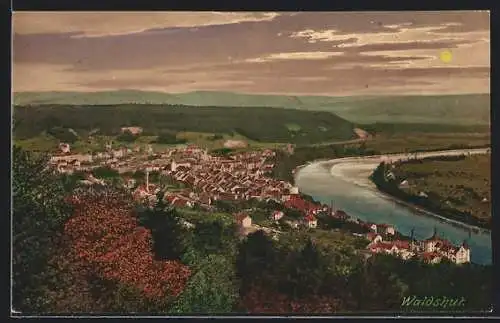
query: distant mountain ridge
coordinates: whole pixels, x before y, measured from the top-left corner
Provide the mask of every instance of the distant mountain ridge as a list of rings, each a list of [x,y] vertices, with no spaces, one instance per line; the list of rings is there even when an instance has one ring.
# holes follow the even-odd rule
[[[119,90],[115,91],[87,92],[19,92],[14,94],[14,105],[64,104],[72,104],[107,105],[131,103],[144,104],[178,104],[200,106],[225,106],[252,107],[256,106],[273,107],[288,107],[313,106],[337,103],[351,100],[353,97],[308,96],[276,95],[254,94],[246,94],[230,92],[206,91],[198,91],[182,93],[172,93],[154,92],[134,90]]]
[[[159,104],[201,106],[238,107],[277,107],[295,109],[332,112],[352,122],[363,123],[383,122],[434,123],[465,124],[490,124],[490,94],[437,95],[375,96],[347,96],[343,97],[248,94],[225,92],[200,91],[184,93],[173,93],[151,92],[132,90],[120,90],[101,92],[24,92],[14,93],[13,104],[22,106],[31,105],[58,104],[63,105],[117,105],[134,103],[155,105]]]

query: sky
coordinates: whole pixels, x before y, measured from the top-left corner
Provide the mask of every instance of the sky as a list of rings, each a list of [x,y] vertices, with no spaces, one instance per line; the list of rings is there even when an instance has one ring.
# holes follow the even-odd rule
[[[88,12],[13,12],[13,92],[68,91],[88,92],[130,89],[174,93],[196,91],[224,91],[250,93],[351,96],[358,95],[490,93],[490,20],[488,11],[406,12]]]

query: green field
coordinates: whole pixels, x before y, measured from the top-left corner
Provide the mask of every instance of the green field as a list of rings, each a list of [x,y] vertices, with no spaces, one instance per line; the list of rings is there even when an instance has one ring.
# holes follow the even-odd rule
[[[72,92],[44,92],[34,93],[26,92],[14,94],[14,105],[21,105],[60,104],[65,105],[119,105],[131,103],[135,104],[166,105],[188,105],[202,107],[212,106],[227,107],[276,107],[293,109],[331,112],[354,123],[364,124],[377,122],[394,123],[449,124],[473,125],[478,124],[490,124],[490,94],[483,94],[428,96],[362,96],[340,97],[318,96],[264,95],[240,94],[241,93],[203,91],[184,93],[165,93],[124,90],[120,91],[84,93]]]
[[[443,205],[443,207],[469,213],[481,222],[489,223],[491,218],[491,174],[490,170],[491,156],[489,155],[473,155],[462,160],[453,161],[443,160],[425,160],[421,163],[417,163],[403,164],[395,169],[395,174],[399,177],[408,179],[409,187],[405,189],[409,194],[417,196],[420,192],[426,192],[430,198]]]

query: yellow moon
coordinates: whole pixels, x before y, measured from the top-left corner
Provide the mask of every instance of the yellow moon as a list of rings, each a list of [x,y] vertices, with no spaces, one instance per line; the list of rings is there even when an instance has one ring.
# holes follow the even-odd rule
[[[452,53],[449,51],[447,50],[440,53],[440,60],[445,63],[449,63],[452,59]]]

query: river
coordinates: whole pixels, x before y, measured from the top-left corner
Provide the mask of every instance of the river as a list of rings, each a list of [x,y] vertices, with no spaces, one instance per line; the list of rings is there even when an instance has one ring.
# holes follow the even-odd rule
[[[466,240],[471,249],[471,261],[480,264],[491,264],[492,260],[491,237],[490,231],[451,221],[408,206],[397,202],[392,198],[378,191],[368,178],[373,169],[383,160],[388,158],[395,159],[406,158],[403,154],[396,155],[355,158],[346,158],[328,161],[320,161],[311,163],[299,169],[294,180],[300,191],[311,196],[317,201],[329,205],[333,200],[334,208],[343,210],[352,216],[368,222],[392,224],[401,233],[409,236],[412,228],[416,239],[425,239],[431,236],[436,228],[440,236],[447,239],[457,245]],[[455,155],[461,153],[485,153],[487,150],[466,150],[464,151],[449,151],[421,153],[419,157],[441,155]]]

